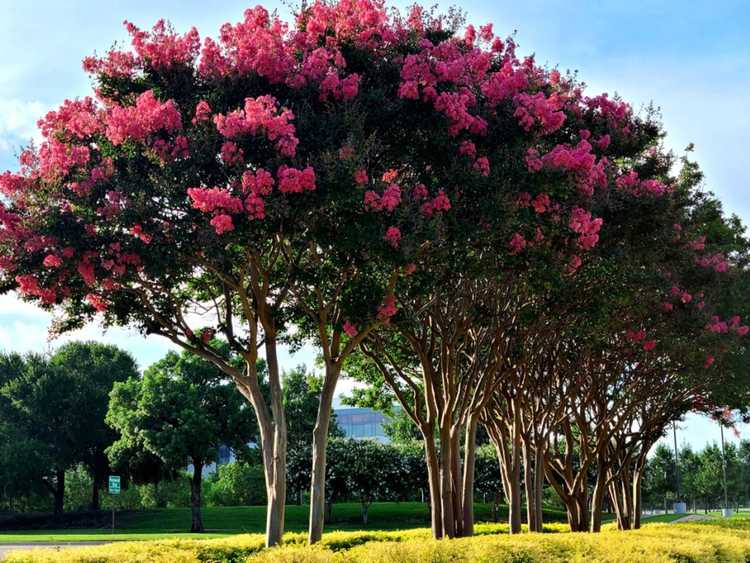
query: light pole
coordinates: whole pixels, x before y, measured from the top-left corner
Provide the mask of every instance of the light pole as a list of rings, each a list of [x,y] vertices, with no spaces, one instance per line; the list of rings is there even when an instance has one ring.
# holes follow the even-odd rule
[[[722,516],[727,517],[731,516],[732,512],[728,505],[728,498],[727,475],[727,469],[725,449],[725,444],[724,437],[723,426],[719,420],[721,441],[722,459],[723,484],[724,492],[724,507],[722,510]]]
[[[686,512],[686,503],[681,500],[681,489],[679,465],[679,453],[677,444],[676,425],[676,419],[673,423],[674,458],[674,466],[676,486],[676,496],[673,508],[675,514],[681,514]]]

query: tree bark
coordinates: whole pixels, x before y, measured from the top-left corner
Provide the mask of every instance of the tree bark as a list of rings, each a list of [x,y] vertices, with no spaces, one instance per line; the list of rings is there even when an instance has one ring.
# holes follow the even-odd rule
[[[430,425],[422,430],[425,446],[425,455],[428,473],[429,491],[431,514],[431,525],[434,539],[441,539],[444,535],[443,522],[440,499],[440,487],[439,466],[434,436],[434,430]]]
[[[544,482],[543,457],[544,455],[541,443],[535,447],[534,468],[534,493],[536,512],[535,531],[539,532],[543,532],[544,521],[543,518],[543,486]]]
[[[444,535],[450,539],[456,536],[453,500],[453,483],[451,467],[452,460],[451,451],[451,439],[450,432],[443,428],[440,428],[440,452],[439,456],[440,462],[440,502],[442,517]]]
[[[266,548],[281,543],[284,531],[284,518],[286,494],[287,425],[283,405],[283,400],[276,346],[276,338],[272,327],[266,324],[265,345],[271,401],[269,408],[259,384],[254,357],[250,357],[246,363],[247,376],[239,387],[240,391],[252,404],[258,422],[267,498],[266,521]]]
[[[476,437],[478,417],[472,414],[467,424],[465,440],[464,455],[465,456],[462,489],[463,521],[463,536],[469,536],[473,535],[474,529],[474,487],[475,471],[476,449]]]
[[[270,339],[267,333],[265,346],[269,377],[269,385],[271,393],[271,410],[273,418],[271,441],[273,445],[271,460],[265,460],[267,467],[266,479],[267,487],[267,507],[266,546],[273,546],[279,544],[282,540],[284,532],[286,489],[287,427],[283,403],[283,395],[281,385],[275,335]]]
[[[641,522],[642,496],[641,498],[643,470],[642,468],[636,468],[633,475],[632,484],[633,506],[632,525],[632,529],[639,529]]]
[[[334,392],[340,373],[340,366],[329,361],[326,366],[325,376],[313,434],[312,453],[312,465],[310,503],[310,514],[308,540],[311,545],[321,540],[325,519],[325,487],[326,465],[326,452]]]
[[[196,533],[204,532],[201,510],[203,460],[193,459],[193,473],[191,481],[191,532]]]
[[[536,521],[537,523],[536,510],[537,512],[533,470],[532,463],[532,454],[530,446],[525,440],[522,447],[524,471],[524,485],[526,500],[527,523],[530,532],[536,532]]]
[[[589,528],[590,532],[600,532],[601,530],[603,502],[606,490],[606,470],[602,459],[598,465],[596,482],[593,490],[591,504],[591,516]]]

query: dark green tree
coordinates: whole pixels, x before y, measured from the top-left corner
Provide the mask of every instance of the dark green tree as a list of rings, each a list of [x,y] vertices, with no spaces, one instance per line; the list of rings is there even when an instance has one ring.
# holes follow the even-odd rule
[[[116,458],[121,448],[142,448],[160,458],[168,466],[176,469],[192,464],[191,494],[192,532],[203,532],[201,505],[203,467],[216,460],[219,447],[224,444],[239,452],[248,448],[248,442],[257,441],[257,430],[252,413],[232,383],[213,365],[190,353],[177,354],[170,352],[167,356],[147,369],[142,379],[132,378],[115,386],[111,396],[107,422],[122,435],[109,450],[110,456]],[[214,348],[222,348],[222,343],[213,343]]]
[[[104,421],[108,395],[115,381],[123,381],[137,374],[135,361],[125,352],[113,346],[91,342],[65,344],[51,358],[33,353],[23,357],[14,354],[0,358],[0,419],[24,439],[18,442],[30,450],[35,450],[35,456],[28,457],[46,465],[42,482],[54,499],[53,508],[54,518],[59,519],[63,511],[66,470],[83,462],[100,481],[107,468],[101,457],[102,451],[117,437],[106,426]],[[98,488],[94,487],[92,498],[93,504],[98,507]]]

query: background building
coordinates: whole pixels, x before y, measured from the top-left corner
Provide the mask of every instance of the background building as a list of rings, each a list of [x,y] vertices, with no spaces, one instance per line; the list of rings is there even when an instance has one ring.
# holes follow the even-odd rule
[[[387,418],[380,412],[367,408],[342,408],[334,410],[337,423],[344,433],[347,438],[360,439],[374,439],[387,444],[389,441],[384,431],[383,425],[387,422]]]

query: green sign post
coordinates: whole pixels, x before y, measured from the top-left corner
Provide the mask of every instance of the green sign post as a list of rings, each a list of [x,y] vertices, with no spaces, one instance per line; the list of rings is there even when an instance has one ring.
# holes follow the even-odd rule
[[[115,495],[120,494],[121,487],[120,476],[109,475],[108,483],[109,493]]]
[[[114,495],[119,495],[121,490],[121,483],[120,476],[110,475],[108,479],[108,490],[109,494]],[[114,534],[115,522],[115,503],[113,498],[112,500],[112,531]]]

